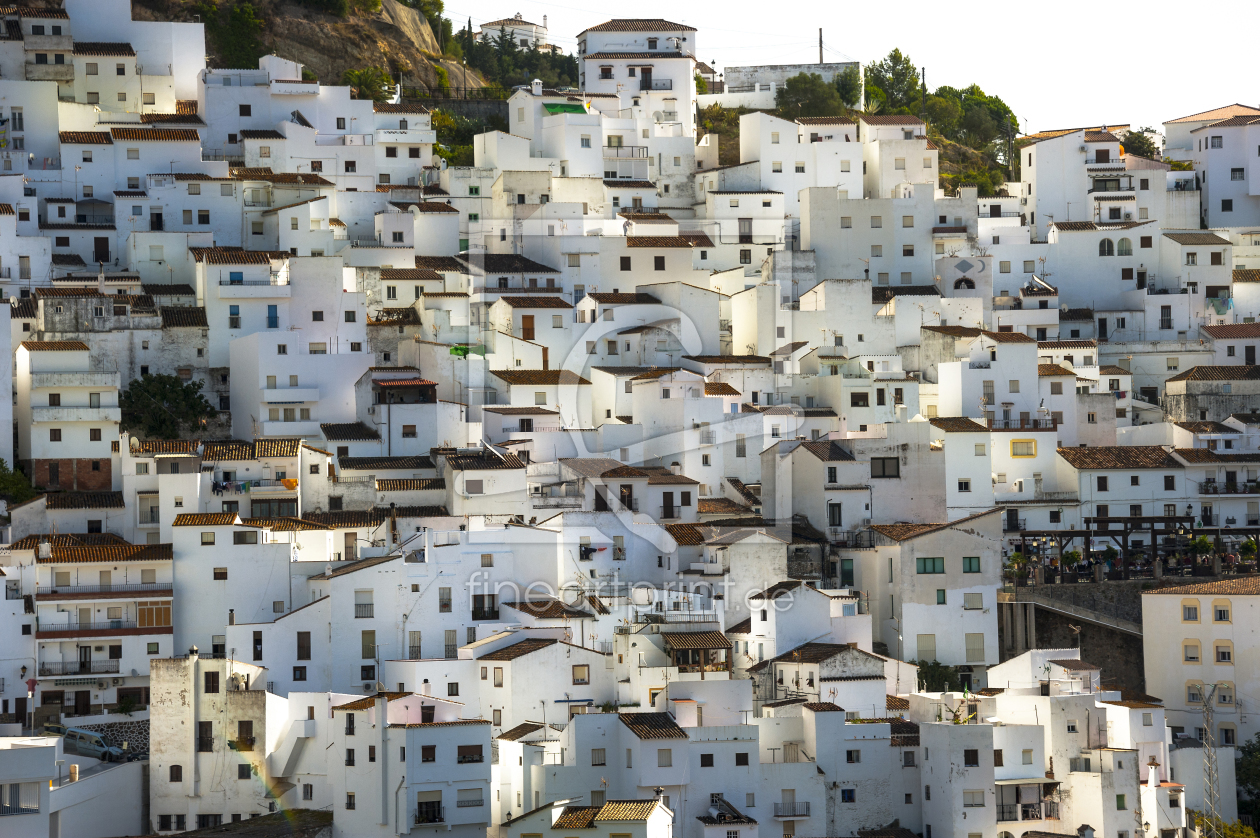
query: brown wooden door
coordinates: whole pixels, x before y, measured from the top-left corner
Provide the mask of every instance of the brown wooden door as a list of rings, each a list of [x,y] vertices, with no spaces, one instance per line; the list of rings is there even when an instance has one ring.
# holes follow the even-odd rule
[[[521,320],[522,339],[532,341],[535,337],[535,332],[534,323],[535,319],[533,315],[522,315]]]
[[[93,261],[98,262],[106,262],[110,261],[109,237],[94,237],[94,252]]]
[[[542,347],[542,367],[545,371],[549,369],[549,349],[546,347]]]
[[[87,715],[90,713],[91,697],[91,690],[80,690],[75,692],[75,715]]]

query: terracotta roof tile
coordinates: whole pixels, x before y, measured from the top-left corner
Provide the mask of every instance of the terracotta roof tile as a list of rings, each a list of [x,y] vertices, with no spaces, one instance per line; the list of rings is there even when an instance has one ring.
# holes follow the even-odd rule
[[[1229,240],[1213,233],[1197,232],[1195,233],[1166,233],[1162,235],[1181,245],[1203,245],[1210,246],[1214,245],[1227,246],[1231,244]]]
[[[888,695],[886,698],[886,710],[891,711],[907,711],[910,709],[909,700],[898,696]]]
[[[126,57],[135,57],[136,53],[131,44],[123,42],[114,43],[108,42],[92,42],[75,40],[73,44],[73,54],[77,56]]]
[[[540,619],[588,619],[593,616],[590,612],[574,607],[554,598],[521,602],[500,602],[501,606],[525,613]]]
[[[934,417],[929,420],[932,425],[947,432],[964,432],[968,433],[981,432],[988,432],[987,428],[974,419],[963,417]]]
[[[678,725],[673,716],[665,712],[619,713],[620,721],[641,740],[674,739],[687,739],[688,735],[684,729]]]
[[[661,300],[653,295],[644,293],[623,293],[601,292],[593,292],[585,295],[597,303],[608,305],[643,304],[661,304]]]
[[[357,457],[338,457],[338,466],[344,470],[368,471],[375,470],[411,470],[434,469],[435,465],[429,456],[415,455],[408,456],[379,456]]]
[[[354,422],[350,423],[322,423],[320,427],[326,439],[332,441],[346,441],[377,440],[381,438],[379,433],[362,422]]]
[[[1254,365],[1229,365],[1225,366],[1205,365],[1198,365],[1167,379],[1165,383],[1187,381],[1232,381],[1255,380],[1260,379],[1260,366]]]
[[[656,188],[654,183],[648,180],[620,179],[603,179],[604,186],[611,188],[653,189]]]
[[[443,277],[434,270],[425,268],[383,268],[381,272],[381,280],[386,282],[397,281],[443,281]]]
[[[149,127],[135,128],[120,128],[114,127],[109,131],[113,140],[134,141],[175,142],[200,142],[198,130],[179,128],[153,128]]]
[[[1069,376],[1075,377],[1076,373],[1057,364],[1038,364],[1038,373],[1039,377],[1046,377]]]
[[[52,510],[111,509],[126,508],[122,492],[65,492],[46,494],[46,509]]]
[[[1077,469],[1180,469],[1181,465],[1161,446],[1099,446],[1097,447],[1075,447],[1058,449],[1058,454],[1072,466]]]
[[[537,370],[516,369],[512,370],[491,370],[491,374],[511,385],[539,385],[543,386],[556,385],[590,385],[590,381],[575,373],[567,370]]]
[[[218,513],[185,513],[177,515],[172,525],[176,527],[195,526],[228,526],[236,524],[238,520],[237,513],[222,512]]]
[[[22,341],[20,346],[29,352],[40,351],[89,351],[89,347],[84,341],[70,341]]]
[[[624,821],[646,821],[660,802],[654,799],[646,800],[614,800],[606,801],[595,816],[595,822]]]
[[[627,18],[623,19],[613,19],[601,24],[587,28],[584,32],[654,32],[697,31],[694,27],[669,21],[661,18]]]
[[[202,456],[204,461],[213,462],[246,461],[255,459],[253,442],[237,440],[207,440],[203,443]]]
[[[1254,576],[1247,577],[1241,577],[1211,582],[1177,586],[1173,585],[1143,591],[1143,595],[1223,595],[1227,596],[1242,595],[1260,595],[1260,576]]]
[[[392,103],[374,102],[373,109],[375,113],[396,114],[427,114],[431,111],[417,103]]]
[[[633,248],[692,248],[692,242],[687,238],[680,236],[627,236],[625,240],[626,247]]]
[[[376,491],[381,492],[446,490],[446,482],[444,478],[411,478],[407,479],[377,479],[376,484]]]
[[[209,328],[205,307],[189,307],[161,306],[160,311],[163,328]]]
[[[1260,269],[1233,269],[1232,276],[1234,282],[1260,282]]]
[[[204,120],[199,116],[194,113],[189,114],[177,113],[149,113],[141,114],[141,124],[170,124],[187,125],[191,124],[200,125],[205,125]]]
[[[198,453],[201,443],[197,440],[159,439],[141,440],[132,437],[130,441],[130,450],[133,455],[138,455],[164,453],[187,453],[194,454]]]
[[[112,140],[109,132],[77,131],[63,131],[59,133],[59,141],[64,144],[112,144]]]
[[[255,455],[258,459],[276,457],[290,458],[298,456],[301,440],[296,438],[260,438],[254,440]]]
[[[501,456],[495,456],[487,451],[486,453],[469,455],[454,454],[446,456],[446,462],[454,471],[508,470],[524,469],[525,465],[515,454],[507,453]]]
[[[572,309],[573,305],[559,297],[553,296],[501,296],[498,301],[513,308],[526,309]]]
[[[902,523],[883,525],[873,525],[871,529],[895,541],[902,541],[912,539],[927,534],[968,523],[982,517],[1000,512],[1001,508],[993,508],[954,521],[943,523],[930,523],[926,524]],[[1087,450],[1085,449],[1071,449],[1075,450]]]
[[[553,638],[530,638],[515,643],[478,657],[477,660],[498,661],[512,661],[529,654],[554,645],[559,641]]]
[[[556,821],[552,824],[551,829],[594,829],[594,819],[602,807],[590,806],[566,806],[557,817]]]
[[[851,462],[855,460],[854,456],[843,448],[834,440],[804,441],[800,446],[821,461],[826,462]]]
[[[487,274],[519,274],[560,273],[560,271],[517,254],[496,254],[479,252],[475,255],[461,254],[455,258],[466,265],[477,269]],[[424,267],[417,256],[416,267]]]
[[[701,498],[696,501],[698,514],[707,515],[719,515],[736,516],[753,514],[750,508],[727,498]]]
[[[95,562],[105,563],[131,561],[170,561],[173,557],[172,544],[147,544],[143,545],[123,544],[100,544],[89,546],[80,546],[52,547],[51,556],[47,558],[37,558],[37,564],[69,564]]]
[[[1210,325],[1201,326],[1201,330],[1216,339],[1243,339],[1260,337],[1260,323],[1243,323],[1237,324],[1218,325],[1214,326]]]

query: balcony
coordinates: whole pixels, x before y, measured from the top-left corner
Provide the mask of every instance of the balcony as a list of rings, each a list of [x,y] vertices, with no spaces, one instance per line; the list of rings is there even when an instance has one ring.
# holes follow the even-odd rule
[[[1021,820],[1040,820],[1042,817],[1042,808],[1041,803],[1019,803],[1020,809]]]
[[[300,402],[318,402],[320,398],[320,390],[316,388],[299,388],[290,387],[284,388],[264,389],[263,402],[269,404],[280,404]]]
[[[1166,191],[1171,192],[1190,192],[1199,191],[1197,183],[1192,180],[1177,180],[1167,184]]]
[[[473,800],[457,800],[457,808],[476,807],[484,806],[484,798],[480,798]]]
[[[990,430],[1054,430],[1058,424],[1052,419],[1000,419],[994,418],[987,421]]]
[[[420,803],[417,808],[415,819],[417,825],[445,823],[444,809],[440,804]]]
[[[362,603],[355,603],[355,618],[374,618],[374,604],[372,603],[360,604]]]
[[[127,597],[133,594],[144,594],[145,596],[168,597],[172,596],[172,583],[131,583],[125,584],[65,586],[54,586],[50,589],[37,591],[36,600],[76,599],[88,597],[99,598]]]
[[[195,737],[196,752],[201,753],[209,753],[213,752],[213,737]]]
[[[1219,483],[1215,481],[1205,481],[1198,484],[1200,494],[1217,495],[1239,495],[1260,494],[1260,483],[1253,481]]]
[[[997,804],[996,808],[997,812],[996,820],[999,822],[1012,822],[1018,820],[1018,804]]]
[[[26,52],[67,52],[73,50],[73,38],[69,35],[41,35],[27,34],[21,37],[23,47]]]
[[[114,372],[63,371],[65,372],[31,372],[31,389],[50,387],[121,387],[120,373]]]
[[[648,147],[644,146],[605,146],[603,149],[603,157],[607,159],[648,158]]]
[[[810,803],[806,802],[799,802],[795,803],[774,803],[774,817],[779,818],[806,818],[810,817]]]
[[[673,89],[672,79],[641,78],[639,86],[640,91],[661,91]]]
[[[473,608],[470,616],[474,620],[499,620],[499,611],[496,609],[479,609]]]
[[[25,68],[25,78],[29,81],[47,81],[66,82],[73,81],[75,77],[74,64],[44,64],[26,63]]]
[[[1003,532],[1023,532],[1026,528],[1026,519],[1022,518],[1015,519],[1009,518],[1003,518]]]
[[[1059,819],[1059,805],[1058,801],[1049,800],[1043,801],[1042,805],[1044,810],[1043,815],[1046,819]]]
[[[444,659],[457,659],[457,646],[453,644],[446,644],[444,648]]]
[[[360,238],[350,239],[351,248],[409,248],[413,246],[403,242],[385,242],[382,237],[373,237],[371,238],[364,237]]]
[[[40,677],[57,676],[107,674],[116,674],[120,672],[120,660],[104,659],[100,660],[78,661],[50,661],[40,662],[38,668]]]
[[[18,815],[39,814],[40,810],[38,806],[25,806],[18,804],[0,804],[0,816],[11,815]]]
[[[171,626],[138,625],[135,620],[127,619],[55,623],[41,623],[37,625],[36,634],[39,638],[52,639],[123,635],[172,634],[173,630]]]
[[[256,738],[251,736],[227,740],[228,747],[233,750],[240,751],[253,751],[255,746]]]
[[[661,509],[660,519],[665,520],[675,520],[681,517],[681,507],[677,506],[662,506]]]
[[[1118,189],[1114,188],[1092,188],[1087,190],[1087,194],[1129,193],[1131,193],[1135,191],[1134,187],[1130,186],[1128,187],[1123,187]]]
[[[1158,329],[1163,330],[1171,330],[1174,328],[1172,318],[1160,318]]]
[[[288,279],[274,274],[267,279],[219,279],[219,286],[243,286],[247,287],[258,286],[285,286],[289,285]]]
[[[118,423],[121,419],[121,409],[117,407],[66,407],[32,407],[32,422],[73,422],[77,421],[103,423],[111,422]]]
[[[417,660],[422,657],[421,650],[422,652],[421,646],[408,646],[408,660]]]

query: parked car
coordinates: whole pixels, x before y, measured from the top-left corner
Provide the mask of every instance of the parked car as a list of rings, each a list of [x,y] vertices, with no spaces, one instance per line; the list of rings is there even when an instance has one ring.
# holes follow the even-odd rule
[[[101,734],[91,731],[74,728],[65,729],[63,748],[65,753],[96,758],[107,762],[124,761],[128,760],[129,752],[113,744]]]
[[[44,735],[55,736],[63,736],[66,732],[67,729],[65,725],[59,722],[45,722],[43,729]]]

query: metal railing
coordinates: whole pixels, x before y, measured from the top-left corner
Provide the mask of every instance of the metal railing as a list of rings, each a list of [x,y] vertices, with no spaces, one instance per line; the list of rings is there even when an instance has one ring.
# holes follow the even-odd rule
[[[1020,808],[1021,820],[1040,820],[1042,817],[1042,808],[1040,803],[1020,803]]]
[[[39,814],[40,810],[38,806],[32,807],[24,806],[16,804],[0,804],[0,816],[11,815]]]
[[[6,587],[5,592],[5,600],[21,600],[23,597],[20,587]]]
[[[101,631],[137,628],[137,622],[133,620],[115,619],[116,620],[80,621],[65,623],[44,624],[37,626],[37,633],[60,631]]]
[[[415,819],[415,824],[426,824],[443,823],[445,820],[443,807],[438,804],[418,804]]]
[[[355,618],[370,618],[374,617],[374,603],[361,604],[357,603],[355,605]]]
[[[408,646],[408,659],[412,660],[416,660],[422,657],[420,645]]]
[[[476,807],[484,806],[484,798],[480,798],[473,800],[457,800],[457,808]]]
[[[1052,419],[994,419],[987,420],[989,429],[1055,429],[1059,423]]]
[[[672,79],[642,78],[641,77],[639,87],[640,91],[661,90],[673,90]]]
[[[604,158],[648,158],[648,146],[604,146],[602,150]]]
[[[1003,518],[1003,532],[1019,532],[1026,530],[1026,519],[1022,518],[1017,519]]]
[[[120,660],[102,659],[104,660],[77,661],[47,661],[39,663],[39,676],[55,676],[101,674],[110,674],[120,672]]]
[[[1058,801],[1043,801],[1042,805],[1044,810],[1043,814],[1044,818],[1051,819],[1059,819],[1059,805]],[[1176,798],[1170,798],[1170,807],[1177,805],[1172,802]]]
[[[1260,493],[1260,484],[1255,481],[1231,482],[1220,483],[1213,481],[1205,481],[1198,484],[1200,494],[1253,494]]]
[[[796,803],[774,803],[774,817],[810,817],[810,802],[798,802]]]
[[[1007,821],[1018,821],[1018,812],[1017,808],[1018,804],[997,804],[996,809],[997,811],[996,820],[1000,822]]]
[[[660,518],[664,520],[671,520],[681,517],[681,507],[677,506],[662,506]]]
[[[481,754],[466,754],[457,756],[457,764],[467,764],[484,762],[484,756]]]
[[[158,583],[129,583],[94,585],[78,585],[68,586],[54,585],[49,589],[37,591],[37,598],[42,599],[61,595],[128,593],[171,592],[173,583]]]
[[[1177,180],[1166,186],[1166,191],[1174,191],[1178,192],[1193,191],[1199,191],[1199,186],[1195,181],[1187,180]]]
[[[1173,330],[1173,322],[1171,318],[1160,318],[1158,329],[1163,330]]]
[[[252,751],[256,742],[256,738],[252,736],[246,737],[239,737],[235,739],[228,739],[227,743],[230,749],[238,751]]]
[[[288,280],[277,276],[273,276],[265,280],[244,280],[220,279],[219,286],[268,286],[289,285]],[[240,328],[238,325],[232,328]]]
[[[213,737],[196,737],[196,752],[205,753],[213,752]]]
[[[444,655],[445,659],[455,659],[457,656],[457,646],[453,644],[446,644],[444,650]]]
[[[143,525],[146,524],[160,524],[160,515],[157,509],[153,510],[142,510],[139,512],[138,523]]]
[[[486,609],[472,609],[471,616],[472,620],[499,620],[499,611],[496,609]]]

